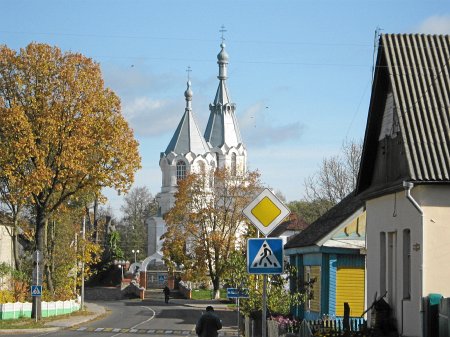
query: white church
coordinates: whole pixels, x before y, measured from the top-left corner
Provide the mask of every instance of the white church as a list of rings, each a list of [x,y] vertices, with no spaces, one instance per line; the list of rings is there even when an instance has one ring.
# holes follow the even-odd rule
[[[235,112],[237,106],[232,102],[227,85],[227,69],[229,57],[225,49],[225,45],[222,40],[221,50],[217,56],[219,68],[219,82],[214,101],[209,106],[210,113],[205,132],[202,134],[195,119],[192,107],[193,94],[190,81],[187,82],[187,88],[184,94],[186,102],[185,110],[174,134],[165,151],[161,152],[159,164],[162,172],[162,183],[161,192],[157,194],[156,199],[159,206],[158,216],[148,220],[148,257],[146,261],[153,263],[161,262],[162,255],[161,251],[162,245],[161,237],[167,229],[163,217],[174,205],[178,182],[192,172],[209,174],[216,168],[226,168],[239,175],[247,170],[247,152],[241,137]]]

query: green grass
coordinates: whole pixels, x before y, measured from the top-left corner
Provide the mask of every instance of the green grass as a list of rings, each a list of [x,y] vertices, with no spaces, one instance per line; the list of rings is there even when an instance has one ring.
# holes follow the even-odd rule
[[[81,310],[68,314],[48,317],[42,318],[36,322],[34,318],[24,318],[5,320],[0,320],[0,329],[30,329],[45,328],[49,328],[45,324],[53,321],[75,316],[82,316],[90,314],[90,313],[84,310]]]
[[[194,289],[192,292],[192,299],[197,300],[211,300],[212,298],[212,290],[198,289]],[[220,299],[227,299],[227,294],[226,289],[220,289]]]

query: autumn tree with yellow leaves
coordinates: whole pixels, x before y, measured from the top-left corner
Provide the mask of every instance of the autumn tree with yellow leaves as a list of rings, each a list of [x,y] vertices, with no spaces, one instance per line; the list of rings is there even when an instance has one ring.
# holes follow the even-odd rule
[[[227,267],[226,262],[233,251],[242,246],[241,240],[245,240],[249,224],[242,211],[255,197],[261,191],[260,174],[256,171],[246,173],[242,176],[236,176],[226,169],[217,169],[214,174],[214,179],[204,172],[191,174],[179,182],[175,205],[165,216],[167,230],[164,235],[163,250],[165,262],[173,268],[183,265],[186,271],[186,278],[193,280],[200,280],[205,277],[209,277],[213,286],[215,298],[219,298],[220,283]]]
[[[44,252],[44,230],[46,221],[62,205],[86,193],[100,194],[103,187],[109,187],[126,192],[133,181],[135,171],[141,166],[137,143],[129,126],[121,113],[120,100],[114,92],[104,86],[99,64],[81,54],[69,52],[63,52],[58,48],[44,44],[32,43],[18,52],[5,46],[0,46],[0,179],[2,201],[18,205],[30,205],[33,209],[35,220],[35,239],[36,249]]]

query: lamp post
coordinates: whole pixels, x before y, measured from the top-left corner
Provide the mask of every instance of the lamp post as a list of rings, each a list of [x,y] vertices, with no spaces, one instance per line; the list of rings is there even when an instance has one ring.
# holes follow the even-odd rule
[[[127,261],[123,260],[115,260],[114,263],[120,270],[121,268],[121,280],[125,279],[124,278],[124,268],[126,267]]]
[[[139,250],[134,250],[133,248],[132,253],[134,253],[134,261],[136,264],[136,256],[139,252]]]

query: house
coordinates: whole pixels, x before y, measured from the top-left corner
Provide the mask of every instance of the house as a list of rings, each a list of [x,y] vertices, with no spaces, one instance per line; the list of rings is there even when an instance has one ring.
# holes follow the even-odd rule
[[[290,264],[297,267],[299,279],[307,283],[314,281],[308,288],[308,297],[306,302],[295,310],[294,314],[303,319],[313,320],[321,318],[325,315],[333,317],[343,317],[343,302],[348,302],[351,310],[350,315],[356,317],[360,317],[364,311],[365,306],[365,210],[363,202],[352,193],[340,202],[300,233],[291,238],[284,247],[285,255],[289,257]]]
[[[450,270],[449,266],[450,248],[450,80],[449,70],[450,50],[450,39],[449,35],[383,34],[379,40],[378,52],[356,193],[365,202],[367,215],[367,296],[371,301],[374,297],[386,294],[385,299],[392,309],[398,332],[406,336],[423,336],[423,313],[422,298],[430,294],[439,294],[450,298]]]
[[[271,232],[270,231],[269,237],[276,237],[282,239],[284,245],[295,235],[299,233],[303,230],[308,227],[308,225],[303,218],[299,217],[296,213],[290,213],[290,215],[282,222]]]
[[[3,213],[0,213],[0,263],[5,264],[10,267],[14,268],[13,242],[12,234],[13,234],[12,220],[7,216]],[[4,289],[8,288],[9,284],[9,277],[4,277],[3,274],[0,278],[0,289]]]

